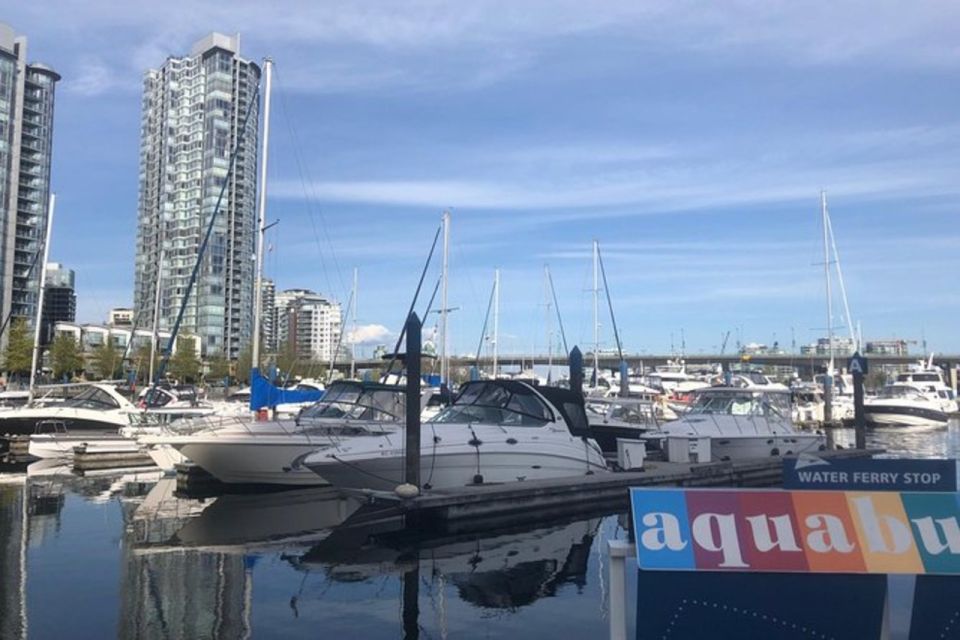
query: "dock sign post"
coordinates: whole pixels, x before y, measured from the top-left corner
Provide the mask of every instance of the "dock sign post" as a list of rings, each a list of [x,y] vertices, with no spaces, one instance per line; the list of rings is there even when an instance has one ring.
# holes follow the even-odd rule
[[[855,444],[856,448],[861,450],[866,448],[866,441],[865,434],[866,422],[864,404],[864,377],[868,372],[868,360],[857,351],[850,359],[848,363],[848,371],[852,374],[854,390],[854,400]]]
[[[795,459],[785,458],[783,462],[783,488],[789,490],[888,491],[917,492],[958,492],[957,461],[952,459],[898,459],[852,458],[828,459],[809,454],[802,454]]]

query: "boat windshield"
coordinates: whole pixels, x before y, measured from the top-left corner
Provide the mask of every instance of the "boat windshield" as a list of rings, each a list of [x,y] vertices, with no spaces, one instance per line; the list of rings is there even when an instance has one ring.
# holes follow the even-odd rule
[[[687,414],[714,415],[753,416],[783,417],[789,414],[790,408],[789,394],[751,393],[700,393]]]
[[[892,399],[895,398],[912,398],[921,396],[920,391],[915,387],[907,385],[889,385],[882,388],[878,396],[880,398]]]
[[[74,397],[63,402],[60,406],[64,407],[90,409],[106,410],[119,408],[120,404],[108,392],[96,387],[90,387]]]
[[[387,421],[401,420],[405,415],[405,398],[402,392],[382,388],[367,389],[355,384],[350,385],[334,385],[326,391],[323,399],[303,411],[300,417],[309,419],[332,418],[346,418],[358,420]]]
[[[443,423],[479,423],[515,426],[541,426],[554,420],[552,411],[531,391],[519,385],[510,386],[494,383],[473,383],[467,385],[451,406],[437,415],[432,422]]]

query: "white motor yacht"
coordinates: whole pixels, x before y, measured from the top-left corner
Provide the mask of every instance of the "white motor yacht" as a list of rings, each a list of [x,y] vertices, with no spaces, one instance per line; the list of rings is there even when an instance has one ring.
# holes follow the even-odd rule
[[[162,434],[141,436],[138,442],[151,450],[159,449],[156,456],[150,454],[159,465],[181,462],[163,448],[171,447],[183,457],[192,461],[224,483],[245,484],[315,485],[325,482],[306,468],[292,466],[292,461],[321,447],[357,436],[384,433],[399,430],[405,416],[405,398],[402,388],[391,385],[353,381],[338,381],[331,384],[320,401],[302,411],[296,419],[255,421],[248,417],[213,417],[184,423],[183,428],[190,433],[171,429]]]
[[[421,489],[428,491],[483,484],[501,483],[550,478],[583,476],[608,470],[598,444],[586,436],[589,431],[582,395],[567,389],[534,386],[523,381],[496,379],[470,382],[463,386],[452,405],[421,427],[420,476]],[[388,435],[350,438],[323,448],[304,458],[302,464],[335,486],[342,488],[392,491],[403,482],[405,430]]]
[[[732,460],[795,454],[823,450],[827,444],[822,434],[798,432],[792,425],[790,391],[785,389],[759,388],[713,387],[700,391],[690,410],[678,420],[662,425],[658,431],[648,433],[642,437],[654,448],[666,449],[667,439],[671,437],[710,437],[711,458],[722,460]]]
[[[895,383],[900,384],[907,384],[915,387],[932,400],[936,401],[942,411],[946,413],[954,413],[958,411],[958,405],[955,391],[945,382],[941,369],[933,365],[931,355],[931,360],[911,367],[907,372],[898,374]]]
[[[94,383],[74,386],[72,390],[76,392],[72,397],[57,404],[37,407],[32,406],[0,412],[0,434],[13,435],[30,435],[36,433],[38,425],[42,423],[51,424],[55,423],[71,432],[84,431],[115,431],[129,423],[128,414],[138,412],[137,408],[111,385]]]
[[[949,417],[938,397],[932,397],[918,386],[898,382],[886,385],[877,396],[865,399],[864,406],[866,421],[881,426],[939,427],[946,426]]]

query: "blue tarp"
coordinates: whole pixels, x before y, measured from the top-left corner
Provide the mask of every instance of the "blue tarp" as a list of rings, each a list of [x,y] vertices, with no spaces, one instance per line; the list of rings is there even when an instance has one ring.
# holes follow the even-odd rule
[[[279,404],[290,403],[313,402],[320,400],[324,392],[317,390],[302,390],[282,389],[275,386],[267,379],[262,376],[257,368],[251,370],[251,383],[250,406],[252,412],[262,408],[272,408]]]

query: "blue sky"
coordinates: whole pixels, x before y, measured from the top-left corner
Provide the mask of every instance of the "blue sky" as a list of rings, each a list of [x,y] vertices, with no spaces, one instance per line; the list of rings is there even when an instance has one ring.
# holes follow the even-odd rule
[[[272,56],[277,68],[271,147],[268,218],[282,221],[270,234],[266,272],[282,287],[309,287],[346,301],[353,266],[360,268],[360,322],[372,340],[399,328],[443,208],[453,211],[451,274],[451,344],[458,353],[476,350],[495,267],[502,270],[501,351],[545,350],[543,264],[550,264],[570,342],[591,343],[590,241],[600,241],[625,349],[665,353],[685,335],[688,352],[715,351],[727,330],[745,342],[807,343],[825,326],[818,190],[827,191],[852,312],[867,338],[927,338],[932,350],[960,352],[954,320],[960,312],[956,280],[960,234],[960,109],[960,5],[940,2],[724,2],[421,2],[199,3],[176,0],[151,3],[94,2],[14,3],[2,18],[29,37],[30,58],[51,64],[64,76],[57,95],[54,179],[59,200],[51,257],[77,270],[79,320],[99,321],[110,307],[131,303],[136,215],[141,73],[213,30],[241,34],[243,54],[252,59]],[[603,347],[614,346],[609,322],[603,315]]]

